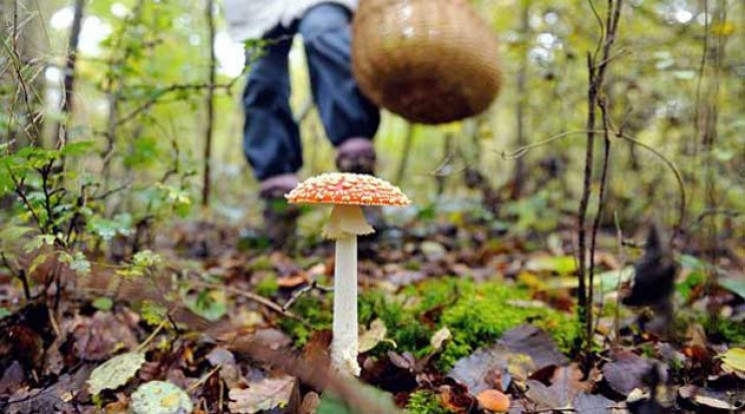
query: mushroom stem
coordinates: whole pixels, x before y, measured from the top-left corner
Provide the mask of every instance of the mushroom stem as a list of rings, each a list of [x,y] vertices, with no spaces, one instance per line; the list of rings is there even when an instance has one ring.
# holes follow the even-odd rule
[[[331,348],[331,357],[333,366],[340,371],[356,376],[360,375],[360,368],[357,362],[358,348],[357,267],[357,236],[353,234],[348,234],[336,240],[335,255],[333,326],[333,338]]]

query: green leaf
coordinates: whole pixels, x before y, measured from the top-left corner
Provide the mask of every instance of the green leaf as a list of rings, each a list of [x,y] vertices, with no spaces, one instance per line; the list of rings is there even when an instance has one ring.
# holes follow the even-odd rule
[[[50,252],[46,253],[38,254],[31,263],[28,268],[26,272],[30,274],[35,272],[38,267],[39,266],[45,262],[51,255],[55,254],[55,252]]]
[[[83,276],[88,274],[92,268],[90,263],[82,252],[78,251],[71,255],[67,253],[63,252],[60,256],[60,261],[69,265],[70,269],[74,271],[79,275]]]
[[[736,370],[741,372],[745,372],[745,349],[741,348],[731,348],[724,353],[719,355],[723,363]]]
[[[150,250],[144,250],[137,253],[133,256],[133,265],[144,268],[149,268],[161,264],[162,260],[160,256],[156,253]]]
[[[0,320],[12,314],[8,309],[4,307],[0,307]]]
[[[676,284],[676,289],[687,302],[694,288],[705,282],[706,276],[703,272],[699,271],[694,271],[689,274],[683,282]],[[742,286],[745,288],[745,285]]]
[[[549,257],[542,257],[531,260],[526,264],[526,270],[534,272],[554,272],[560,274],[571,274],[577,270],[577,262],[575,256],[553,256]]]
[[[188,394],[183,390],[177,386],[171,383],[162,381],[150,381],[140,386],[132,395],[130,407],[133,414],[188,414],[193,411],[194,406]]]
[[[688,268],[692,270],[705,270],[710,268],[711,266],[710,264],[697,258],[693,256],[684,254],[680,256],[680,263],[682,267]]]
[[[92,149],[93,145],[93,141],[77,141],[79,142],[69,143],[63,147],[60,151],[62,156],[77,156],[84,155]]]
[[[105,311],[111,310],[113,307],[113,301],[111,298],[107,297],[100,297],[95,299],[94,299],[91,304],[91,305],[97,309]]]
[[[54,244],[55,240],[55,236],[51,235],[38,235],[30,241],[24,245],[24,251],[27,253],[31,253],[37,250],[46,245],[50,246]]]
[[[152,326],[160,325],[165,319],[167,315],[167,309],[161,305],[151,301],[147,300],[142,303],[140,313],[145,322]]]
[[[104,218],[95,216],[90,219],[88,223],[88,230],[100,236],[105,241],[109,241],[118,234],[125,236],[131,234],[131,215],[127,214],[121,214],[116,216],[115,216],[113,220],[109,220]]]
[[[745,281],[741,278],[721,278],[718,280],[718,284],[728,290],[738,295],[743,298],[745,298]]]
[[[192,295],[184,297],[184,301],[190,310],[210,321],[215,321],[220,319],[227,313],[228,309],[226,301],[227,299],[224,291],[216,290],[203,290],[196,295]]]
[[[102,390],[115,389],[124,385],[135,376],[136,373],[146,361],[144,354],[140,353],[127,353],[112,358],[93,370],[89,379],[87,382],[89,386],[92,395],[98,395]]]

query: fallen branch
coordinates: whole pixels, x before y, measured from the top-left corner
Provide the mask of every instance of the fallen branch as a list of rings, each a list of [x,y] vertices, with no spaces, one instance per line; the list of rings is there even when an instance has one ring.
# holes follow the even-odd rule
[[[297,315],[289,311],[287,311],[280,305],[260,295],[250,292],[218,284],[199,282],[193,282],[193,285],[208,289],[223,290],[245,298],[262,305],[271,310],[277,313],[295,320],[302,323],[307,326],[310,326],[306,321]]]

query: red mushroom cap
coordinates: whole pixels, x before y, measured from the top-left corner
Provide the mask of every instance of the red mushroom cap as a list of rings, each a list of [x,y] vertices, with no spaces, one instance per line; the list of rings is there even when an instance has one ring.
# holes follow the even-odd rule
[[[410,200],[399,188],[384,180],[370,175],[347,173],[327,173],[307,179],[285,196],[289,203],[364,205],[383,205],[402,206],[410,204]]]

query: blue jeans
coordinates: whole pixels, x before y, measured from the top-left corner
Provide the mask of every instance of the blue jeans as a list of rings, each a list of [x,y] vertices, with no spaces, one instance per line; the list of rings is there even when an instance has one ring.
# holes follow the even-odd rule
[[[308,10],[305,15],[290,27],[277,26],[263,37],[270,41],[262,56],[252,64],[243,97],[245,114],[244,137],[244,151],[257,179],[262,181],[268,178],[285,174],[294,174],[303,166],[302,151],[298,127],[295,122],[288,100],[291,92],[288,58],[293,36],[297,33],[302,34],[308,63],[313,97],[327,136],[336,148],[348,139],[356,137],[372,138],[377,130],[380,120],[379,110],[361,94],[351,72],[351,12],[344,7],[333,4],[321,4]]]

